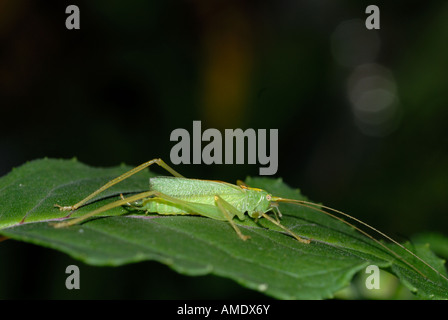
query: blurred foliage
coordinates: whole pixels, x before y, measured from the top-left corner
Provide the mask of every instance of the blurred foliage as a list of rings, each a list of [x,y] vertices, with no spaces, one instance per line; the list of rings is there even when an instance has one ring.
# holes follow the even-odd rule
[[[65,25],[67,1],[3,0],[0,4],[0,104],[3,122],[0,128],[0,175],[29,160],[45,157],[78,159],[93,166],[111,166],[123,163],[134,165],[159,156],[169,161],[169,152],[174,143],[169,141],[170,132],[177,127],[191,130],[192,120],[202,120],[203,128],[279,128],[279,176],[311,198],[347,212],[402,240],[418,232],[431,231],[447,234],[448,128],[448,93],[445,76],[447,68],[448,5],[445,1],[378,3],[381,13],[381,29],[355,37],[344,33],[348,38],[344,59],[353,63],[342,64],[335,49],[336,33],[344,22],[358,20],[363,25],[367,1],[208,1],[202,0],[180,1],[77,1],[81,14],[81,30],[66,30]],[[384,135],[369,135],[358,126],[346,85],[355,68],[363,63],[375,63],[389,69],[395,84],[399,118],[393,130]],[[258,173],[258,165],[181,165],[177,170],[190,177],[223,179],[230,182]],[[1,263],[0,274],[9,274],[18,283],[19,266],[30,255],[37,271],[40,267],[42,250],[7,242],[0,242],[0,259],[11,261],[12,267]],[[35,273],[31,271],[16,288],[33,286]],[[12,285],[0,285],[0,297],[14,296]],[[34,296],[54,296],[51,289],[39,288]],[[175,289],[166,296],[179,297]]]

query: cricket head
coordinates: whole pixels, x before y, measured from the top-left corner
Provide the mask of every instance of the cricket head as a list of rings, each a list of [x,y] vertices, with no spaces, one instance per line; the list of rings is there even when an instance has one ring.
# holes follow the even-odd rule
[[[248,202],[250,205],[250,210],[248,210],[249,216],[253,218],[261,218],[261,212],[265,213],[273,208],[271,207],[272,195],[266,191],[261,189],[255,188],[246,187],[247,197]]]

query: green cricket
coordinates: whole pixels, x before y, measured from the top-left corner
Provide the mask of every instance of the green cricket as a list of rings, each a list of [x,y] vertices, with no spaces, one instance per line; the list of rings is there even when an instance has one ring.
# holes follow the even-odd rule
[[[240,220],[244,220],[246,211],[251,218],[257,219],[263,217],[280,227],[299,241],[308,244],[311,240],[302,238],[289,229],[282,225],[279,221],[281,214],[275,203],[283,199],[274,197],[264,190],[249,187],[239,180],[236,186],[227,182],[185,178],[160,159],[153,159],[127,172],[106,184],[73,206],[66,206],[54,205],[62,211],[74,211],[100,193],[123,180],[153,164],[157,164],[171,173],[174,177],[166,177],[162,176],[150,178],[150,191],[143,192],[125,199],[121,194],[122,199],[104,206],[81,217],[54,224],[57,228],[70,226],[81,222],[90,217],[119,206],[127,205],[137,210],[156,213],[163,215],[199,215],[217,220],[228,221],[240,238],[245,241],[251,237],[243,234],[233,220],[236,215]],[[271,218],[266,212],[275,209],[276,219]]]
[[[280,223],[281,214],[278,203],[287,203],[300,205],[328,215],[348,225],[374,241],[397,258],[409,266],[425,278],[427,278],[422,272],[397,253],[365,231],[340,217],[341,216],[348,218],[366,227],[392,242],[423,263],[448,281],[448,279],[432,266],[405,247],[387,235],[364,222],[341,211],[322,205],[307,201],[283,198],[275,196],[264,190],[248,186],[241,181],[237,181],[236,185],[225,182],[212,180],[192,179],[186,178],[169,166],[161,159],[152,159],[110,181],[91,194],[74,205],[68,206],[54,205],[62,211],[70,211],[66,218],[69,218],[73,211],[84,205],[103,191],[154,164],[158,165],[170,173],[171,177],[159,176],[150,178],[149,185],[149,190],[126,198],[121,195],[121,199],[101,207],[82,216],[53,224],[55,228],[69,227],[82,222],[98,214],[119,206],[129,206],[136,210],[155,213],[162,215],[197,215],[217,220],[228,222],[241,240],[247,241],[250,237],[244,234],[232,219],[236,216],[241,220],[245,220],[246,213],[251,218],[257,220],[261,218],[265,218],[282,229],[288,234],[303,244],[309,245],[312,240],[300,236]],[[274,214],[274,218],[268,215],[271,210]]]

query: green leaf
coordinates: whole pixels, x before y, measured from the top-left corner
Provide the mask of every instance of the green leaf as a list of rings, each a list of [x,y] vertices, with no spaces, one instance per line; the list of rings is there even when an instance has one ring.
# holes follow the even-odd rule
[[[314,240],[309,244],[303,244],[286,234],[278,227],[263,219],[256,222],[248,218],[242,222],[235,218],[244,233],[252,237],[246,241],[241,241],[228,223],[197,216],[181,216],[141,215],[120,207],[104,213],[102,216],[68,228],[56,229],[48,222],[64,219],[67,214],[56,209],[53,204],[72,205],[112,179],[131,168],[126,166],[111,168],[92,168],[74,160],[43,159],[30,162],[14,170],[0,179],[0,235],[59,250],[88,264],[100,266],[116,266],[146,260],[158,261],[185,275],[198,275],[213,274],[232,279],[244,286],[280,299],[321,299],[333,297],[336,292],[348,286],[357,272],[365,272],[366,267],[373,264],[396,275],[402,283],[421,298],[448,299],[448,281],[419,261],[395,246],[389,246],[413,265],[418,271],[394,256],[379,245],[341,222],[309,208],[290,204],[281,204],[282,223],[300,235]],[[72,217],[79,216],[118,199],[121,193],[126,194],[147,190],[149,177],[154,175],[146,170],[109,189],[87,204],[73,213]],[[246,183],[251,186],[265,189],[277,196],[296,199],[305,199],[298,190],[291,189],[279,179],[259,178],[247,178]],[[446,276],[446,271],[442,262],[425,245],[407,246]]]
[[[417,243],[425,245],[429,245],[432,250],[438,255],[446,259],[448,258],[448,237],[447,237],[442,234],[438,233],[422,233],[416,235],[412,237],[412,240],[416,243]]]

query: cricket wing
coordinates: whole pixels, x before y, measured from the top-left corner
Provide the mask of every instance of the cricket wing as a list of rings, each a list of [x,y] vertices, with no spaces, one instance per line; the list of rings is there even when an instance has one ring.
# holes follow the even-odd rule
[[[224,182],[208,180],[192,179],[173,177],[155,177],[150,179],[150,190],[153,190],[174,198],[194,203],[199,203],[204,204],[215,205],[215,196],[218,195],[235,207],[243,209],[243,205],[246,197],[244,188],[243,190],[238,186]]]

